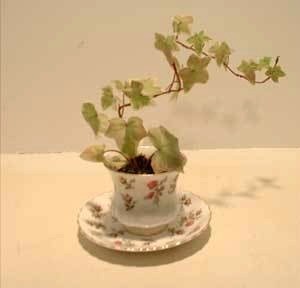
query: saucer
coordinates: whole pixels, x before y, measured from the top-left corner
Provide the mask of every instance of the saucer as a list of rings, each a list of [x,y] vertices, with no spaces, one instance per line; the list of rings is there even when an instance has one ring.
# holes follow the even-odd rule
[[[78,216],[78,223],[81,233],[89,240],[94,243],[103,247],[119,251],[136,252],[149,252],[167,249],[181,245],[194,239],[200,235],[208,227],[211,217],[211,212],[208,205],[195,194],[188,192],[181,193],[181,208],[176,219],[169,224],[167,229],[158,234],[149,236],[141,236],[129,233],[122,224],[119,223],[117,219],[112,216],[110,208],[112,196],[112,192],[108,192],[100,195],[88,201],[81,209]]]

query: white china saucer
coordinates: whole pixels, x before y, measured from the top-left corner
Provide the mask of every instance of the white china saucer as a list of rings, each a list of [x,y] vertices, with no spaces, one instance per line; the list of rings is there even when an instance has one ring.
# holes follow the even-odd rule
[[[181,195],[182,208],[176,219],[168,225],[168,229],[158,234],[150,236],[141,236],[129,233],[111,214],[110,209],[112,193],[104,193],[88,201],[81,209],[78,216],[78,224],[80,228],[80,232],[88,239],[98,245],[114,250],[132,252],[148,252],[162,250],[178,246],[198,237],[208,227],[211,217],[211,212],[207,204],[196,195],[191,193],[186,192]]]

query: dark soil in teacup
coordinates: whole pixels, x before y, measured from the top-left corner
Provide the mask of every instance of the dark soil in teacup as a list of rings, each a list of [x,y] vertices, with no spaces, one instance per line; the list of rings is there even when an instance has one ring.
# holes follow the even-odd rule
[[[154,172],[151,165],[151,158],[148,158],[143,155],[139,155],[135,157],[130,159],[125,166],[124,166],[117,171],[121,172],[135,174],[154,174]]]

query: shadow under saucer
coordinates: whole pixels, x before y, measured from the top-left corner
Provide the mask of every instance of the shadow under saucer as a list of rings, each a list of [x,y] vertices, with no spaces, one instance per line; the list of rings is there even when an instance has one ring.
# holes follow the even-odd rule
[[[120,251],[111,250],[97,245],[90,241],[81,234],[79,228],[77,234],[79,242],[83,249],[87,251],[91,255],[99,259],[100,260],[115,264],[127,266],[156,266],[163,265],[182,260],[196,253],[202,249],[208,242],[211,236],[211,228],[209,225],[206,230],[202,232],[200,236],[193,240],[180,246],[164,250],[151,252],[141,252],[135,253]]]

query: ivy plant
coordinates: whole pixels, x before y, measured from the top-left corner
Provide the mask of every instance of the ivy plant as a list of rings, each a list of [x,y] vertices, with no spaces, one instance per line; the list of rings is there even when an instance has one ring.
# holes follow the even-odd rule
[[[102,110],[114,109],[118,117],[111,118],[106,114],[97,110],[93,103],[83,103],[82,108],[82,114],[96,136],[101,134],[115,141],[117,149],[107,149],[104,144],[94,145],[87,148],[80,154],[82,158],[89,161],[100,162],[113,169],[121,169],[127,165],[136,166],[130,173],[144,173],[145,169],[138,165],[150,165],[154,174],[169,171],[183,171],[186,159],[180,150],[178,139],[166,128],[162,126],[146,129],[142,119],[138,117],[125,118],[125,110],[130,107],[134,110],[139,110],[156,102],[156,98],[165,95],[170,95],[171,99],[176,99],[182,94],[187,93],[196,86],[207,83],[209,79],[208,66],[214,62],[220,67],[224,67],[226,71],[238,78],[246,81],[253,85],[265,83],[269,81],[278,82],[280,78],[286,76],[279,63],[279,57],[274,58],[266,56],[256,60],[244,60],[235,68],[229,63],[233,50],[229,44],[224,41],[215,41],[202,30],[198,32],[192,33],[191,27],[193,23],[193,16],[174,16],[172,24],[173,32],[169,35],[155,33],[154,42],[154,47],[164,55],[173,73],[170,83],[166,89],[161,88],[153,79],[149,78],[129,80],[115,80],[103,88],[100,102]],[[138,155],[138,147],[141,140],[145,137],[149,138],[156,151],[146,160],[140,161],[140,155]],[[186,64],[181,64],[175,55],[182,50],[188,52]],[[108,158],[104,155],[108,152],[113,152],[120,156]]]

